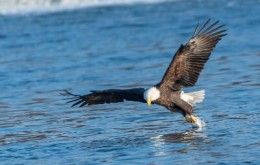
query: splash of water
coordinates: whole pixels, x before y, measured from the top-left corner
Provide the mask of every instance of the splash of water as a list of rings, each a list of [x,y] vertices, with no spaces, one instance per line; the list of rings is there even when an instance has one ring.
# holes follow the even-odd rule
[[[206,124],[202,119],[197,116],[195,116],[196,120],[195,124],[194,122],[193,125],[199,129],[201,129],[206,126]]]

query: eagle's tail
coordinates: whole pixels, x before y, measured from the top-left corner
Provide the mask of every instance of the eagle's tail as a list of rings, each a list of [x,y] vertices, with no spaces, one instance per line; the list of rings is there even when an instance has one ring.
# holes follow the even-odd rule
[[[205,90],[201,90],[199,91],[192,92],[188,93],[184,93],[182,90],[181,95],[181,99],[187,102],[191,105],[194,106],[198,103],[204,102],[203,101],[205,97]]]

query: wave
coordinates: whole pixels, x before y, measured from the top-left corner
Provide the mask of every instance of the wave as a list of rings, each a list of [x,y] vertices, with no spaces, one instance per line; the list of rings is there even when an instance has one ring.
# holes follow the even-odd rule
[[[125,4],[147,3],[158,3],[166,0],[0,0],[0,15],[10,15],[38,13],[54,12],[66,10],[70,10],[89,7],[98,6],[116,5]]]

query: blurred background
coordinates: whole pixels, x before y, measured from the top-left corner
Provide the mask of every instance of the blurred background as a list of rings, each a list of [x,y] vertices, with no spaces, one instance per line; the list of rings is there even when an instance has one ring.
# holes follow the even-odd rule
[[[0,148],[0,164],[122,164],[185,164],[259,164],[260,150],[259,132],[260,64],[260,1],[224,0],[176,0],[170,1],[154,0],[17,0],[0,0]],[[189,91],[206,89],[206,98],[204,102],[196,107],[196,115],[200,116],[206,123],[206,127],[201,130],[197,130],[187,123],[180,114],[168,112],[164,107],[154,106],[150,108],[143,104],[132,102],[76,108],[71,108],[59,94],[61,90],[67,89],[75,93],[86,94],[91,90],[112,88],[149,87],[160,81],[166,68],[180,44],[187,42],[191,36],[197,23],[204,23],[209,18],[221,21],[228,29],[228,34],[219,42],[201,75],[196,86],[184,90]]]

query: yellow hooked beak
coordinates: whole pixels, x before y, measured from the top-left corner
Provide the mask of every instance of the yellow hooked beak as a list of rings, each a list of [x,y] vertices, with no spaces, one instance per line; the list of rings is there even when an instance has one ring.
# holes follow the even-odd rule
[[[147,100],[147,105],[150,106],[151,106],[151,100],[150,96]]]

